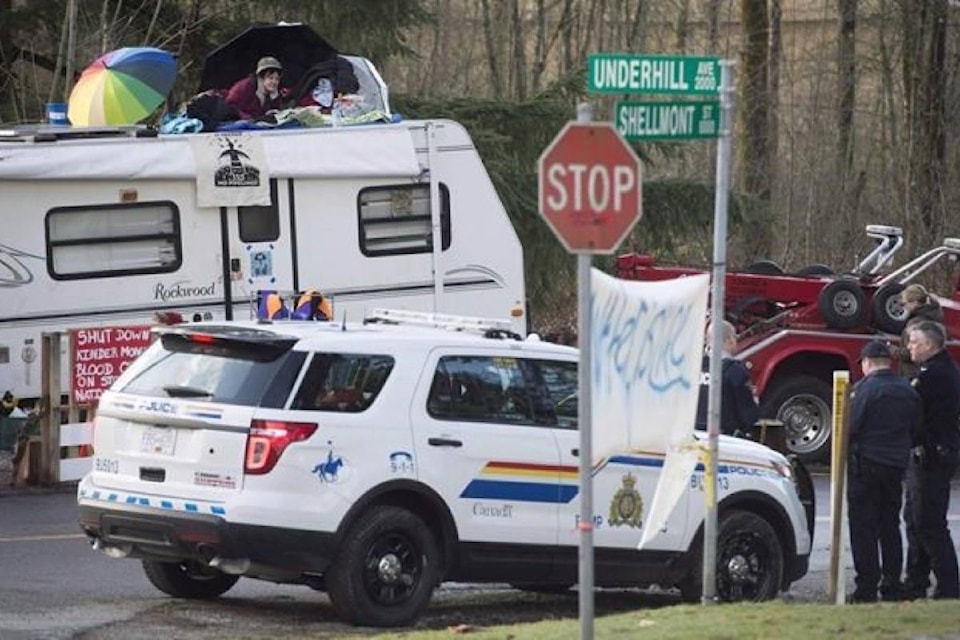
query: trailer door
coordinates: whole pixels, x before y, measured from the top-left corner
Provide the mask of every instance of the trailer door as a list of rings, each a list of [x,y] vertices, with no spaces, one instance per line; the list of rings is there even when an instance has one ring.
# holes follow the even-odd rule
[[[223,264],[224,281],[230,281],[229,296],[225,302],[227,317],[234,319],[247,319],[251,317],[259,289],[290,293],[298,288],[293,263],[294,231],[291,227],[290,200],[287,180],[270,179],[271,206],[247,206],[221,208],[221,225],[224,230],[222,253],[225,257]]]

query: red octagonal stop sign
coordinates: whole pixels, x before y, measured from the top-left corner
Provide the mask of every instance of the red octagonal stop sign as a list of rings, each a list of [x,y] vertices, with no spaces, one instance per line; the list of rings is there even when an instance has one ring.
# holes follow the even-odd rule
[[[569,122],[540,157],[538,167],[539,189],[538,197],[540,214],[569,251],[577,253],[613,253],[642,215],[642,165],[640,160],[611,124]]]

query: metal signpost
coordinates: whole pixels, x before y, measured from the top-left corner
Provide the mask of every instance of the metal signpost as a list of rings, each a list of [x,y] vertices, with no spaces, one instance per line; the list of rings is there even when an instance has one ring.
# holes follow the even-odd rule
[[[723,308],[726,262],[727,209],[730,177],[732,111],[733,105],[733,62],[714,57],[607,53],[591,54],[588,59],[588,90],[593,93],[694,95],[719,97],[719,101],[619,102],[615,106],[614,121],[618,130],[628,141],[718,138],[715,199],[714,242],[710,317],[718,322],[724,318]],[[713,331],[709,369],[710,379],[707,416],[707,444],[704,454],[704,480],[705,504],[702,603],[707,604],[716,601],[716,557],[718,528],[717,471],[722,371],[722,330]]]
[[[594,93],[685,94],[719,97],[720,101],[644,102],[620,102],[616,105],[614,118],[618,131],[629,140],[684,139],[718,138],[715,199],[714,242],[710,319],[719,322],[724,318],[723,307],[726,260],[727,211],[731,154],[731,116],[733,104],[733,62],[707,57],[604,53],[590,55],[588,59],[588,90]],[[716,601],[716,557],[718,526],[717,503],[717,468],[722,370],[722,330],[713,331],[709,369],[710,379],[707,416],[707,446],[704,452],[704,480],[705,504],[702,603],[708,604]]]
[[[592,639],[594,611],[593,591],[594,579],[593,543],[591,391],[590,364],[591,359],[590,290],[592,253],[613,253],[642,215],[642,164],[632,149],[608,123],[593,123],[589,106],[581,103],[578,108],[578,122],[567,124],[540,157],[538,165],[539,184],[538,197],[540,214],[568,250],[577,254],[578,282],[579,409],[578,414],[580,441],[579,458],[580,508],[579,523],[579,615],[582,640]]]
[[[593,639],[594,593],[592,474],[590,270],[592,253],[613,253],[642,215],[642,164],[625,140],[719,138],[717,150],[713,283],[711,316],[717,320],[723,317],[727,213],[731,143],[731,116],[733,104],[733,62],[711,57],[617,54],[590,54],[588,61],[588,92],[601,94],[618,93],[690,94],[719,97],[719,101],[639,102],[618,102],[614,117],[616,128],[608,123],[593,123],[589,105],[578,105],[578,122],[568,123],[542,154],[538,164],[538,198],[540,214],[568,250],[578,255],[579,419],[580,429],[579,599],[580,639]],[[705,464],[706,511],[704,528],[703,603],[716,600],[717,498],[717,450],[719,428],[722,331],[713,334],[708,412],[708,441]]]
[[[710,377],[707,419],[708,444],[706,454],[704,483],[706,498],[705,503],[702,604],[713,604],[716,600],[716,566],[718,523],[717,484],[717,469],[722,371],[722,331],[718,325],[713,332],[709,369]],[[720,96],[720,125],[717,155],[715,198],[714,241],[711,304],[711,321],[720,322],[724,317],[724,291],[726,266],[727,208],[729,195],[732,125],[731,120],[734,94],[733,83],[733,61],[722,61]]]

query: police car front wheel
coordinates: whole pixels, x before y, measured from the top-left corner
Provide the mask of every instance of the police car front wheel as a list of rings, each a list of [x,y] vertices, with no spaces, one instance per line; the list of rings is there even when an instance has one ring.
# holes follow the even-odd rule
[[[781,543],[774,529],[761,515],[748,511],[732,510],[722,514],[720,519],[717,548],[716,593],[719,600],[727,602],[760,601],[772,599],[779,592],[782,581],[784,560]],[[678,584],[681,596],[686,602],[698,602],[702,594],[702,536],[698,534],[692,546],[691,573]]]
[[[782,583],[783,565],[782,548],[776,533],[770,524],[759,515],[746,511],[732,511],[725,515],[720,524],[717,553],[717,593],[721,600],[730,602],[767,600],[776,596]]]

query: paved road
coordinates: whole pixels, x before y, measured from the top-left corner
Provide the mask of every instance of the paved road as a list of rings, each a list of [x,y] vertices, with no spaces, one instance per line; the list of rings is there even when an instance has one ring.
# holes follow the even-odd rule
[[[278,585],[243,579],[223,599],[210,603],[179,601],[163,596],[149,585],[136,561],[116,561],[92,551],[77,527],[74,494],[65,492],[0,496],[0,638],[7,640],[69,639],[104,640],[133,637],[174,637],[190,640],[221,639],[227,630],[284,638],[293,633],[332,638],[363,631],[338,624],[325,595],[300,587]],[[498,587],[449,584],[441,587],[420,626],[439,629],[455,623],[493,624],[561,616],[576,617],[577,599],[573,593],[563,596],[536,596]],[[829,481],[825,475],[814,476],[819,511],[810,573],[783,595],[786,600],[826,602],[826,583],[829,564]],[[676,595],[646,591],[610,591],[596,594],[597,614],[677,603]],[[960,541],[960,485],[954,489],[950,520],[955,540]],[[848,587],[852,589],[852,569],[848,546],[843,545]]]

